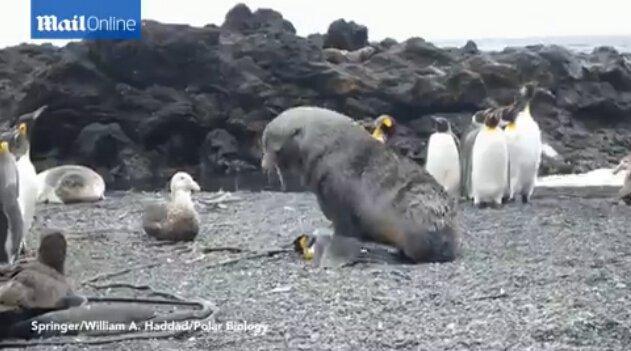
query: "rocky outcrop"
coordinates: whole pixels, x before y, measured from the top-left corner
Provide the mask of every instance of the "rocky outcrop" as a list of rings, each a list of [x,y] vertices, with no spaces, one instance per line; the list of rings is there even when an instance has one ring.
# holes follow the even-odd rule
[[[631,56],[602,47],[589,54],[579,54],[558,46],[538,46],[508,48],[500,52],[480,52],[473,41],[461,48],[440,48],[418,37],[400,43],[391,39],[368,44],[366,27],[342,20],[334,22],[325,35],[297,36],[293,25],[273,10],[252,10],[240,4],[228,13],[222,26],[194,27],[143,21],[142,41],[99,41],[72,43],[64,47],[21,45],[0,50],[0,113],[2,126],[8,126],[17,116],[45,104],[49,106],[34,128],[33,156],[40,168],[59,163],[77,162],[95,167],[109,183],[126,187],[137,183],[161,184],[176,168],[199,174],[199,179],[211,179],[217,174],[235,174],[259,169],[259,136],[268,121],[287,108],[308,104],[335,109],[362,121],[385,113],[395,117],[406,133],[401,150],[423,163],[424,144],[429,132],[428,116],[445,115],[460,133],[475,110],[511,102],[520,85],[535,80],[539,85],[532,111],[541,124],[546,139],[562,156],[565,163],[543,168],[550,171],[580,171],[614,164],[631,146],[629,139],[631,101]]]

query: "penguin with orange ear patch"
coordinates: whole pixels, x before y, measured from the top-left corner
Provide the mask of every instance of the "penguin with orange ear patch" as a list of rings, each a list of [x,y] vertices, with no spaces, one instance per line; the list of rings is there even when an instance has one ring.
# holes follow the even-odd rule
[[[386,115],[381,115],[375,120],[374,125],[374,129],[372,135],[375,139],[385,144],[389,138],[394,134],[396,122],[392,116]]]
[[[30,157],[30,147],[33,127],[35,122],[46,109],[48,106],[43,106],[35,111],[23,115],[18,118],[17,123],[13,132],[14,136],[10,142],[10,150],[16,158],[16,163],[20,181],[19,186],[19,193],[18,200],[22,214],[24,226],[24,239],[29,232],[34,218],[39,187],[35,168]]]
[[[498,206],[502,205],[502,198],[506,189],[508,178],[507,172],[509,159],[506,137],[503,130],[499,127],[500,117],[499,113],[487,113],[485,117],[485,126],[478,134],[474,143],[472,153],[472,173],[471,177],[472,193],[475,205],[481,207],[485,205]]]

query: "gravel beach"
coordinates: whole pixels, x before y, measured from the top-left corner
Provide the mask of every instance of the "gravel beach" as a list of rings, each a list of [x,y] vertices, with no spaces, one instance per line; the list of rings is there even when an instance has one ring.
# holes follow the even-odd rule
[[[97,281],[101,284],[117,282],[145,285],[191,298],[207,298],[220,308],[215,321],[224,327],[218,331],[198,331],[177,339],[142,340],[102,345],[94,348],[127,350],[172,349],[251,350],[290,349],[378,350],[383,349],[418,350],[476,349],[485,350],[527,349],[602,350],[627,349],[631,342],[631,237],[629,231],[631,207],[619,205],[613,200],[614,189],[538,189],[531,205],[515,203],[498,210],[480,210],[461,203],[462,257],[453,263],[393,266],[364,264],[337,269],[313,269],[291,251],[228,262],[235,258],[253,256],[252,252],[286,248],[297,235],[329,224],[318,209],[315,197],[310,193],[235,192],[222,208],[210,203],[217,193],[203,193],[193,196],[203,221],[201,233],[194,243],[162,245],[146,236],[139,225],[142,202],[165,196],[161,193],[113,192],[98,204],[50,205],[40,206],[34,233],[48,227],[65,228],[69,242],[67,274],[85,295],[132,296],[138,292],[127,289],[100,290],[82,283],[99,274],[150,264],[156,265]],[[225,330],[244,321],[252,327],[245,331]],[[85,346],[73,344],[62,349],[79,349]],[[29,247],[34,247],[36,234],[31,236]],[[52,349],[48,345],[33,349]]]

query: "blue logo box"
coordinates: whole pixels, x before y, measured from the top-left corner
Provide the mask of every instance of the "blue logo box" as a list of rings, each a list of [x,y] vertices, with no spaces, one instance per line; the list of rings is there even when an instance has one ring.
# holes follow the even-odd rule
[[[141,39],[141,9],[140,0],[31,0],[31,38],[36,39]]]

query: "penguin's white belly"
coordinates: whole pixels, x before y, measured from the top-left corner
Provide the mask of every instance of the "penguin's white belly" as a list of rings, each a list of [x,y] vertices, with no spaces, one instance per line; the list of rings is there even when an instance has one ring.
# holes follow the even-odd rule
[[[476,203],[494,202],[499,204],[506,187],[507,181],[508,153],[505,134],[500,130],[484,130],[479,133],[473,146],[472,159],[472,193]]]
[[[507,131],[507,136],[510,164],[510,192],[511,198],[515,195],[521,194],[529,197],[533,191],[541,159],[542,146],[541,139],[541,133],[538,126],[534,120],[528,120],[523,123],[517,123],[515,129]]]
[[[451,194],[455,194],[459,191],[461,174],[460,169],[460,161],[458,149],[453,136],[449,133],[435,133],[430,136],[428,145],[426,169],[437,181],[441,185]]]
[[[35,213],[35,209],[38,193],[38,182],[35,169],[28,156],[23,156],[16,162],[19,178],[19,192],[18,201],[23,218],[24,228],[24,232],[28,233],[32,224]]]

